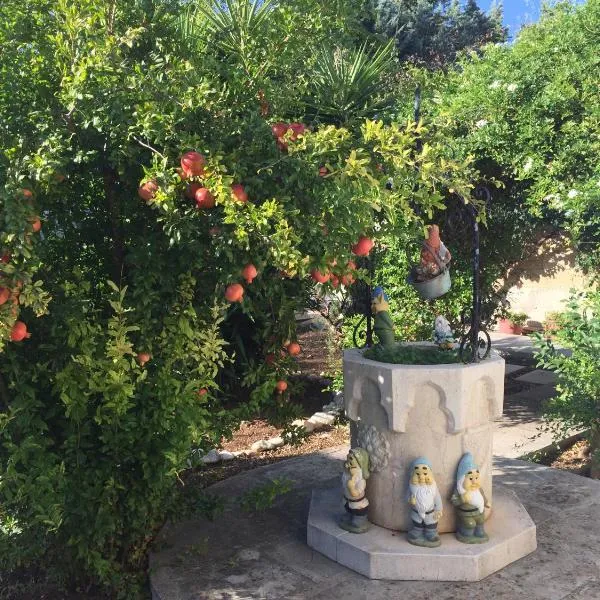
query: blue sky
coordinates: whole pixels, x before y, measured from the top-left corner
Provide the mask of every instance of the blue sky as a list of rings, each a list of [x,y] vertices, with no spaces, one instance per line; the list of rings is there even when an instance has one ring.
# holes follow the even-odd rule
[[[504,24],[509,27],[509,34],[512,39],[522,25],[531,23],[537,21],[541,13],[541,7],[544,0],[504,0],[503,4],[504,8]],[[487,11],[494,0],[476,0],[482,9]],[[574,0],[580,3],[585,0]]]

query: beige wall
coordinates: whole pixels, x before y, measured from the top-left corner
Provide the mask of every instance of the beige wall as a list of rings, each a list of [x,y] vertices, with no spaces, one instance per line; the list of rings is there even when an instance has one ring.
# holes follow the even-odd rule
[[[575,267],[575,255],[565,238],[545,240],[538,248],[536,254],[514,266],[506,278],[497,282],[499,287],[507,290],[507,298],[510,303],[512,312],[525,312],[529,318],[528,325],[535,325],[543,323],[547,313],[560,311],[564,309],[564,305],[562,301],[568,298],[570,289],[583,290],[586,286],[587,280],[583,273]]]

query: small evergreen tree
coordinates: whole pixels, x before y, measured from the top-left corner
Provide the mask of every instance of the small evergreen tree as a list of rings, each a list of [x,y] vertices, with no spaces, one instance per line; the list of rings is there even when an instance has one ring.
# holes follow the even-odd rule
[[[476,48],[486,43],[505,41],[508,32],[502,25],[502,4],[495,4],[489,14],[484,13],[477,5],[475,0],[469,0],[462,6],[458,0],[449,1],[445,0],[372,0],[372,11],[374,15],[374,32],[389,38],[395,38],[398,51],[401,58],[412,60],[433,67],[440,67],[455,60],[457,53],[462,50]]]

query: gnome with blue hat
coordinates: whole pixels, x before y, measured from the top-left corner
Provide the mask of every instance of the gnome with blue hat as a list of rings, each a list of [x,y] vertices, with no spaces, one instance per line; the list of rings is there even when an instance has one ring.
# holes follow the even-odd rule
[[[437,547],[442,543],[438,534],[438,523],[442,515],[443,508],[441,496],[435,481],[430,461],[424,457],[420,457],[413,460],[409,468],[409,488],[407,500],[411,507],[411,516],[412,524],[407,536],[408,542],[416,546],[429,547]]]
[[[451,498],[451,502],[456,508],[457,523],[455,535],[458,540],[464,543],[483,543],[488,541],[488,537],[484,530],[485,508],[490,508],[481,486],[480,473],[471,453],[467,452],[462,457],[458,466],[456,478],[456,489]]]
[[[373,291],[371,309],[374,316],[374,332],[378,339],[380,346],[387,347],[393,346],[394,342],[394,325],[389,312],[389,300],[388,296],[384,291],[382,287],[378,286]]]

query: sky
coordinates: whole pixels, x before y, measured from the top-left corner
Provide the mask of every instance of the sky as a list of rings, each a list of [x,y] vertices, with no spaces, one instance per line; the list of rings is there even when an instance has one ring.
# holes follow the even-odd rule
[[[504,23],[509,29],[510,38],[512,39],[521,27],[522,25],[532,23],[538,20],[540,16],[543,0],[503,0],[504,14]],[[477,0],[478,4],[482,9],[487,11],[495,0]],[[585,0],[574,0],[579,4]]]

